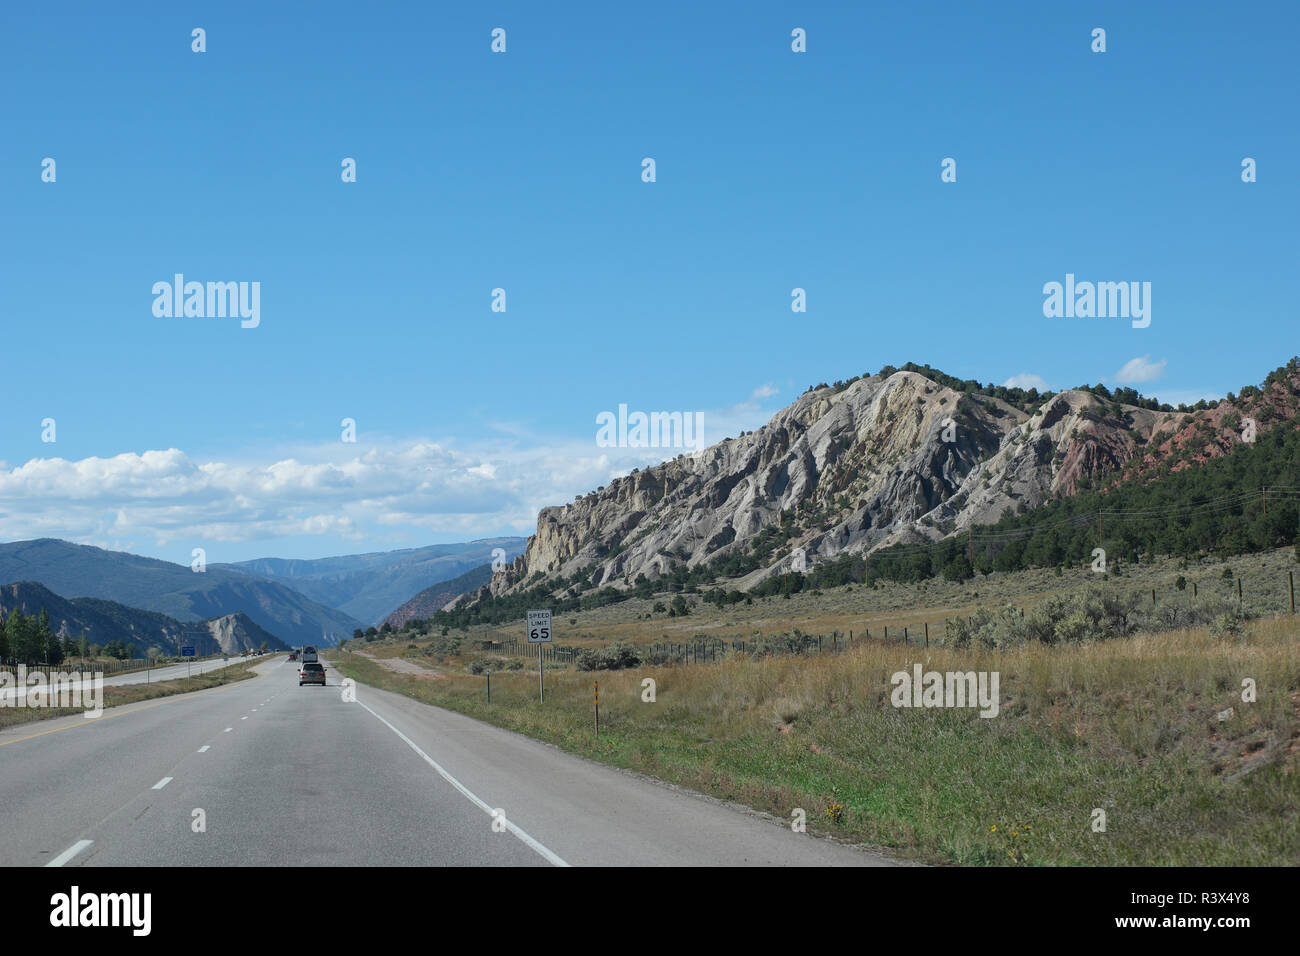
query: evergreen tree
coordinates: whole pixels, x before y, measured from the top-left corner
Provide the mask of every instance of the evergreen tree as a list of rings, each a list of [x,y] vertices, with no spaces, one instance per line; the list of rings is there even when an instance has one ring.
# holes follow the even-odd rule
[[[57,639],[51,629],[48,611],[43,607],[37,619],[35,635],[35,650],[39,660],[43,659],[47,663],[56,663],[48,658],[51,645],[57,643]]]
[[[50,633],[46,640],[45,654],[46,662],[53,666],[57,666],[61,664],[64,659],[64,653],[62,643],[57,635]]]
[[[36,618],[24,614],[16,607],[11,614],[7,626],[10,639],[12,657],[16,663],[30,665],[40,663],[44,653],[44,647],[40,639],[38,622]]]

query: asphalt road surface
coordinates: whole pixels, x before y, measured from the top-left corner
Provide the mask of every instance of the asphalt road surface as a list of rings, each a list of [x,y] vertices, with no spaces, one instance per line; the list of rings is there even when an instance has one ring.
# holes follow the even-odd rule
[[[122,866],[341,865],[889,865],[881,856],[799,833],[766,818],[579,758],[534,740],[397,695],[359,684],[355,702],[345,701],[337,671],[326,664],[329,686],[298,686],[296,665],[280,654],[257,665],[258,677],[221,687],[107,710],[96,720],[75,717],[29,723],[0,731],[0,802],[5,818],[0,865]]]

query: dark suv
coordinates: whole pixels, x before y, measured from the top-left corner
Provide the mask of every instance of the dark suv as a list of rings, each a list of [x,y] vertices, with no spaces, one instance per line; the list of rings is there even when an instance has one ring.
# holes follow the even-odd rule
[[[307,683],[317,683],[323,686],[326,685],[325,671],[323,665],[317,662],[306,662],[302,664],[299,675],[299,685],[300,687]]]

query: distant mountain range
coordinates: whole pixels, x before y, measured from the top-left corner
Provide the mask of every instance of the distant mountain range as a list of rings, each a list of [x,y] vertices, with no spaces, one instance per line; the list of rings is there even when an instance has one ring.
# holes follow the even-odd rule
[[[459,596],[478,590],[488,584],[492,576],[492,565],[484,564],[454,579],[433,585],[422,591],[386,617],[383,623],[399,628],[410,619],[426,619]]]
[[[504,562],[512,560],[523,551],[526,540],[521,537],[504,537],[412,549],[305,560],[267,558],[210,566],[209,570],[226,568],[285,585],[319,603],[340,611],[368,625],[378,625],[392,612],[418,592],[454,578],[473,568],[492,562],[498,549]]]
[[[210,566],[202,573],[174,563],[50,538],[0,544],[0,582],[35,582],[62,596],[97,598],[164,615],[184,624],[243,613],[256,625],[286,644],[299,645],[306,643],[333,646],[364,625],[346,613],[317,602],[288,586],[231,568]]]
[[[194,645],[198,656],[222,652],[234,654],[266,645],[268,650],[285,650],[285,643],[261,628],[246,615],[238,612],[203,621],[182,622],[163,614],[126,606],[116,602],[95,598],[66,599],[40,584],[28,581],[0,585],[0,609],[6,616],[16,608],[28,615],[36,616],[43,610],[48,613],[52,629],[57,635],[78,638],[84,633],[90,643],[103,646],[114,640],[136,645],[137,655],[142,657],[153,647],[166,656],[178,655],[182,646]]]

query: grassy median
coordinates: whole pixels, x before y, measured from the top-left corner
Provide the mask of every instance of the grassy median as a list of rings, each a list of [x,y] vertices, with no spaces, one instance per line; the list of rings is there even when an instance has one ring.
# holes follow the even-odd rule
[[[167,696],[212,688],[253,677],[252,667],[259,660],[248,660],[186,678],[142,684],[105,685],[103,689],[103,705],[105,709]],[[0,707],[0,729],[35,721],[84,714],[85,708],[18,707]]]
[[[886,848],[913,859],[963,864],[1202,865],[1300,864],[1300,638],[1294,617],[1255,621],[1241,634],[1223,637],[1198,629],[1065,646],[970,651],[864,642],[839,655],[728,658],[719,664],[582,673],[548,668],[546,702],[539,705],[535,671],[493,673],[491,704],[487,704],[485,678],[444,667],[445,679],[397,674],[351,652],[333,653],[344,675],[556,744],[561,748],[790,819],[795,807],[806,811],[809,830]],[[926,670],[1000,672],[999,716],[983,719],[973,710],[896,708],[890,704],[891,675],[919,661]],[[600,738],[594,736],[593,681],[599,681]],[[1242,702],[1244,679],[1258,687],[1256,703]],[[645,678],[655,680],[655,703],[643,701]]]

